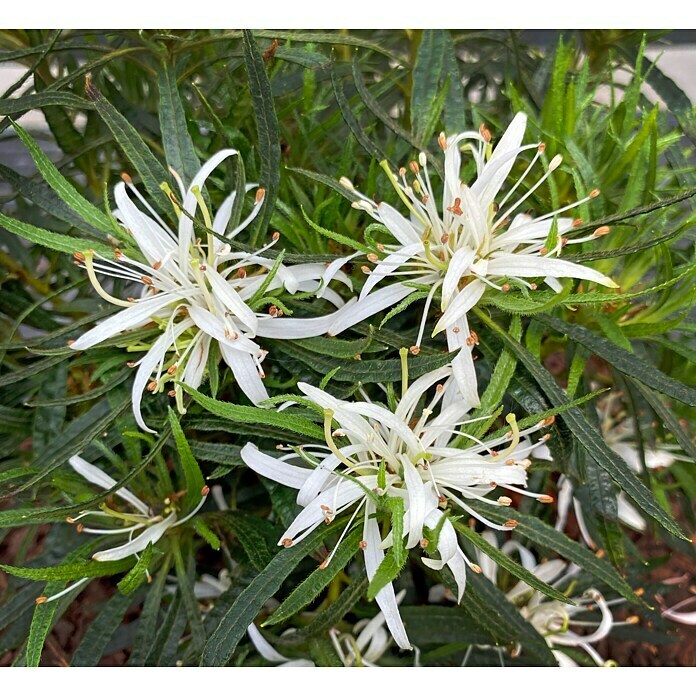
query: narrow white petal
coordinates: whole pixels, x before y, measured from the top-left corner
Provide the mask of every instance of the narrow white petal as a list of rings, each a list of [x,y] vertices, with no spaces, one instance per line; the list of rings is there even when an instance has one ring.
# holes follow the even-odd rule
[[[313,470],[297,467],[260,452],[255,444],[248,443],[241,449],[240,456],[246,465],[260,475],[292,488],[300,489]]]
[[[486,208],[492,203],[508,176],[515,162],[515,158],[508,156],[520,148],[526,127],[527,117],[523,112],[518,112],[497,144],[491,157],[486,164],[482,173],[472,187],[473,192],[481,198],[482,207]],[[498,165],[500,159],[505,159],[506,163],[502,166]]]
[[[100,343],[124,331],[144,326],[165,307],[176,302],[177,297],[167,294],[162,294],[136,302],[132,306],[121,310],[103,321],[77,339],[70,347],[75,350],[84,350]]]
[[[262,317],[258,319],[257,336],[266,338],[279,339],[299,339],[319,336],[328,333],[334,323],[341,320],[351,308],[355,306],[357,299],[353,299],[334,312],[325,316],[308,318],[286,318]]]
[[[451,363],[455,380],[467,410],[481,406],[478,394],[477,379],[473,357],[471,351],[467,346],[463,346],[458,353],[453,359]]]
[[[408,504],[409,520],[407,544],[407,548],[414,548],[420,541],[423,537],[423,528],[426,506],[424,484],[420,475],[408,457],[402,455],[401,459],[403,467],[404,480],[408,491]]]
[[[404,216],[391,206],[385,203],[380,203],[378,207],[378,216],[396,239],[403,246],[421,243],[420,235],[411,222],[408,221]]]
[[[424,252],[424,248],[422,242],[408,245],[395,252],[388,255],[383,259],[379,261],[369,275],[360,293],[359,299],[364,299],[378,283],[388,277],[394,274],[398,275],[402,265],[412,258]]]
[[[302,506],[306,506],[315,499],[329,479],[332,478],[332,473],[341,461],[334,454],[330,454],[321,461],[318,466],[311,472],[298,492],[297,503]],[[364,451],[365,447],[362,445],[350,445],[340,449],[344,457],[349,457],[359,451]]]
[[[317,293],[317,297],[322,298],[328,287],[330,282],[337,276],[344,265],[363,253],[358,251],[346,257],[343,257],[335,260],[328,265],[322,275],[321,279],[323,284],[321,289]],[[350,284],[349,286],[352,290],[352,283],[349,278],[348,280]]]
[[[335,514],[351,506],[360,499],[365,497],[365,492],[358,484],[336,476],[335,485],[323,492],[309,503],[297,516],[284,533],[284,538],[288,538],[294,541],[299,541],[320,524],[325,521],[330,510]]]
[[[476,304],[484,293],[486,286],[481,280],[473,280],[464,287],[453,299],[436,325],[432,336],[456,324],[456,322],[467,314]],[[467,335],[461,338],[466,339]]]
[[[251,355],[247,353],[230,349],[228,345],[220,343],[220,348],[223,358],[232,371],[238,385],[250,400],[256,405],[269,398],[268,394],[255,362]]]
[[[488,274],[492,276],[539,277],[566,278],[574,278],[588,280],[610,288],[619,287],[615,282],[603,274],[595,270],[576,263],[553,258],[525,256],[517,254],[505,254],[501,253],[490,259],[488,265]]]
[[[249,636],[255,648],[263,658],[269,662],[280,663],[285,663],[290,660],[274,649],[263,636],[258,628],[252,622],[247,630]]]
[[[624,492],[620,492],[617,501],[617,515],[619,520],[636,531],[643,532],[647,529],[647,524],[645,520],[634,506],[630,503],[628,498]]]
[[[157,222],[141,211],[137,207],[131,200],[124,182],[119,182],[114,188],[114,198],[117,208],[118,216],[130,231],[139,248],[150,264],[163,260],[175,247],[173,239]]]
[[[221,317],[200,306],[191,304],[187,307],[190,317],[201,330],[218,341],[221,346],[224,345],[235,351],[245,352],[251,354],[260,355],[260,347],[254,342],[238,331],[236,333],[236,338],[230,333],[230,329],[226,326]],[[233,322],[228,318],[231,327],[234,326]]]
[[[194,217],[198,206],[198,201],[192,190],[195,187],[202,190],[208,177],[217,166],[228,157],[238,154],[236,150],[230,149],[225,149],[216,153],[203,165],[190,184],[182,206],[188,215],[182,214],[179,221],[179,265],[184,269],[189,259],[190,249],[194,234],[194,225],[192,220],[189,216]]]
[[[376,600],[384,616],[388,628],[398,646],[403,649],[412,649],[399,612],[394,590],[392,583],[389,583],[376,594]],[[375,510],[374,504],[368,499],[366,503],[364,530],[364,540],[367,544],[364,550],[364,556],[367,575],[371,581],[385,555],[381,548],[381,541],[378,523],[374,517]]]
[[[558,663],[559,667],[566,668],[574,668],[579,666],[574,660],[561,651],[557,650],[553,650],[552,652]]]
[[[256,330],[257,322],[257,318],[254,312],[241,298],[230,282],[224,278],[214,269],[209,265],[205,272],[206,276],[210,283],[214,295],[252,332],[252,337]]]
[[[88,481],[106,490],[113,488],[118,483],[113,478],[94,465],[88,462],[78,455],[75,455],[69,458],[69,463],[73,469]],[[147,505],[143,502],[128,489],[124,487],[115,491],[115,495],[123,499],[144,515],[149,515],[149,509]]]
[[[347,304],[335,313],[336,320],[329,329],[328,334],[336,336],[345,330],[383,310],[392,307],[416,290],[415,288],[406,286],[400,283],[396,283],[370,293],[367,297],[352,304]]]
[[[151,543],[154,545],[164,534],[167,530],[176,520],[176,514],[172,513],[167,517],[161,521],[148,527],[146,530],[133,540],[121,546],[95,553],[92,557],[94,561],[110,561],[119,560],[142,551]]]
[[[223,235],[226,233],[236,198],[238,192],[232,191],[219,207],[214,218],[212,229],[219,234]],[[250,183],[245,186],[245,193],[247,193],[253,189],[258,188],[258,184]]]
[[[144,421],[141,410],[141,405],[144,392],[153,372],[162,361],[167,352],[174,342],[174,339],[170,332],[165,332],[156,340],[150,349],[140,361],[132,386],[132,407],[135,419],[139,427],[145,431],[156,434],[156,431],[148,427]]]
[[[211,338],[201,332],[198,336],[199,339],[197,347],[193,348],[186,361],[186,365],[181,377],[181,381],[192,388],[197,390],[202,382],[208,359],[211,342]]]
[[[472,247],[465,246],[458,249],[449,261],[448,268],[443,281],[442,290],[442,301],[441,308],[445,310],[458,289],[458,285],[462,277],[468,270],[475,257],[476,252]]]

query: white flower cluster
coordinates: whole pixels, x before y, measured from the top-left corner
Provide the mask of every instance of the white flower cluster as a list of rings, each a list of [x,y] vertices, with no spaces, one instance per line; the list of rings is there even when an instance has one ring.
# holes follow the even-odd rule
[[[342,529],[336,549],[358,518],[363,530],[360,546],[381,613],[353,640],[332,636],[343,664],[370,663],[385,651],[388,641],[383,622],[400,649],[411,649],[391,579],[381,579],[385,556],[419,548],[424,565],[436,570],[450,568],[462,599],[468,569],[480,574],[483,563],[471,561],[459,545],[452,517],[463,513],[496,530],[509,531],[517,523],[495,524],[480,509],[511,506],[512,496],[526,495],[548,504],[551,496],[526,490],[530,456],[549,436],[532,437],[552,419],[520,429],[511,413],[504,434],[484,442],[468,434],[468,413],[480,404],[472,351],[478,340],[466,316],[486,293],[507,292],[514,287],[534,291],[537,279],[559,293],[561,279],[574,278],[614,288],[614,282],[597,271],[558,258],[564,246],[606,234],[603,227],[586,237],[571,237],[579,222],[564,214],[599,194],[532,219],[522,206],[562,162],[555,157],[522,195],[519,187],[543,161],[544,144],[522,145],[527,116],[518,114],[493,150],[487,129],[439,139],[444,155],[444,185],[440,197],[434,195],[425,154],[396,174],[383,165],[409,215],[358,193],[346,178],[340,181],[356,198],[354,205],[382,224],[394,239],[367,256],[367,279],[358,295],[346,302],[329,284],[336,280],[352,291],[352,281],[340,268],[358,254],[329,263],[278,264],[268,254],[278,237],[259,250],[242,251],[230,242],[254,220],[264,202],[264,191],[251,183],[244,193],[256,191],[250,215],[228,230],[237,201],[234,191],[212,216],[202,192],[207,178],[234,150],[217,152],[181,192],[178,231],[168,226],[128,179],[116,187],[117,216],[140,250],[142,261],[118,251],[112,261],[92,252],[75,255],[101,297],[123,309],[71,343],[73,349],[85,349],[126,332],[121,341],[132,350],[143,350],[133,384],[133,411],[140,427],[151,432],[140,413],[143,392],[161,392],[171,380],[179,411],[184,411],[181,384],[197,389],[205,377],[214,343],[240,388],[253,403],[262,405],[268,397],[263,381],[264,338],[289,339],[338,334],[381,311],[391,309],[419,289],[428,288],[413,355],[419,351],[433,301],[438,297],[441,314],[431,334],[445,333],[452,362],[404,386],[401,397],[392,409],[369,399],[345,401],[304,382],[297,385],[306,399],[324,414],[325,443],[286,448],[275,458],[247,442],[240,456],[254,472],[297,490],[297,503],[303,508],[278,542],[291,547],[326,522]],[[95,560],[111,560],[138,553],[196,512],[200,506],[179,520],[174,505],[158,514],[124,488],[116,494],[132,507],[127,526],[110,529],[81,528],[87,533],[127,534],[127,543],[95,555]],[[283,317],[277,306],[262,314],[264,293],[282,288],[289,293],[313,293],[335,305],[335,312],[310,319]],[[98,273],[142,286],[136,297],[116,298],[100,283]],[[106,489],[116,485],[112,478],[76,456],[70,464],[88,480]],[[290,664],[252,625],[248,632],[261,654],[273,663]],[[151,345],[128,344],[128,332],[154,323],[160,333]],[[518,156],[527,150],[535,153],[521,176],[500,196]],[[471,185],[461,181],[462,152],[472,155],[478,175]],[[197,212],[208,230],[204,240],[194,233]],[[548,629],[554,647],[571,633]],[[528,603],[529,619],[536,625],[541,609]],[[606,633],[603,599],[592,596],[603,616],[600,633]],[[114,516],[108,509],[82,515]],[[578,640],[592,656],[591,640]],[[330,564],[333,551],[321,566]]]

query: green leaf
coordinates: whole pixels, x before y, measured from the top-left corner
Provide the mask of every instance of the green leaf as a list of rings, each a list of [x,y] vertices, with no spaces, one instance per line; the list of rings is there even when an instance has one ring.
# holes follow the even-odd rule
[[[396,316],[402,312],[413,303],[419,300],[424,299],[430,294],[428,291],[416,291],[408,295],[389,311],[382,320],[379,325],[380,330],[383,326],[395,316]]]
[[[85,509],[92,509],[119,490],[127,486],[134,479],[151,465],[169,438],[169,426],[166,422],[159,437],[146,456],[129,471],[124,477],[108,490],[103,491],[87,500],[81,500],[77,503],[56,507],[35,508],[31,507],[0,511],[0,527],[33,525],[45,522],[63,520],[69,515],[73,515]],[[84,426],[83,417],[91,424],[103,411],[108,410],[108,404],[101,403],[90,412],[78,418],[69,425],[65,433],[58,439],[62,442],[72,442],[76,435]],[[86,434],[82,432],[87,442],[91,442],[111,426],[112,421],[119,419],[125,409],[118,408],[107,414],[107,418],[96,422],[93,430]],[[52,470],[61,465],[74,453],[81,451],[87,445],[83,443],[77,446],[74,451],[60,449],[48,457]],[[130,395],[123,404],[124,408],[130,405]],[[23,486],[14,490],[24,490]]]
[[[197,534],[207,541],[213,550],[219,551],[221,547],[221,542],[219,538],[210,528],[203,519],[203,517],[197,516],[192,519],[192,525]]]
[[[358,196],[353,192],[347,189],[339,183],[339,181],[323,174],[299,168],[288,167],[288,171],[294,172],[319,183],[331,189],[345,198],[352,202],[360,200]]]
[[[367,135],[352,110],[345,95],[344,89],[336,73],[335,64],[332,60],[332,66],[331,75],[334,92],[341,114],[345,122],[361,146],[366,152],[377,160],[382,161],[386,159],[385,155],[382,151]]]
[[[243,30],[244,57],[258,130],[258,146],[262,164],[261,185],[266,191],[264,210],[260,217],[255,233],[251,236],[251,244],[255,246],[259,233],[263,234],[269,224],[274,211],[280,183],[280,164],[281,158],[279,130],[271,87],[265,68],[263,59],[250,30]]]
[[[6,572],[17,577],[34,580],[65,581],[75,580],[83,578],[106,577],[130,569],[133,564],[133,558],[130,557],[114,561],[85,561],[51,567],[38,568],[18,567],[0,564],[0,568]]]
[[[106,124],[118,144],[137,171],[153,203],[164,211],[169,211],[171,207],[170,201],[159,185],[169,179],[167,173],[160,163],[147,146],[138,132],[133,126],[97,89],[89,80],[86,88],[88,97],[94,104],[99,114]]]
[[[424,151],[431,166],[442,176],[442,163],[429,152],[423,148],[423,143],[391,117],[380,104],[375,96],[366,85],[360,69],[359,56],[357,52],[352,59],[352,72],[355,85],[362,100],[368,110],[398,136],[415,148]],[[386,79],[382,78],[377,83],[376,87],[382,92],[385,85],[390,86]],[[399,78],[397,73],[395,78]]]
[[[84,584],[80,584],[75,589],[59,600],[38,604],[35,607],[26,646],[26,666],[35,668],[39,666],[44,643],[56,619],[56,615],[59,611],[59,605],[61,610],[84,588]],[[92,541],[78,547],[66,555],[63,560],[64,566],[69,566],[77,559],[81,558],[85,553],[89,553],[96,547],[97,541]],[[44,596],[51,596],[63,590],[66,581],[57,580],[46,584],[44,590]]]
[[[282,622],[298,613],[316,599],[321,593],[354,557],[358,549],[358,543],[361,538],[362,528],[356,528],[347,536],[336,551],[327,567],[319,568],[314,571],[298,585],[273,613],[263,626],[275,625]]]
[[[75,652],[71,661],[71,667],[93,667],[98,665],[101,658],[111,639],[118,629],[132,601],[131,597],[118,593],[112,596],[89,626]]]
[[[267,566],[243,591],[222,619],[206,643],[201,660],[201,666],[223,666],[228,663],[239,642],[267,600],[278,592],[283,582],[302,559],[318,547],[323,537],[330,531],[326,526],[313,533],[301,543],[280,551]]]
[[[404,504],[402,498],[388,498],[387,504],[391,514],[391,529],[394,542],[385,555],[369,584],[367,595],[371,602],[383,588],[397,578],[403,568],[408,556],[405,546],[403,530]]]
[[[696,406],[696,390],[670,377],[639,357],[617,346],[609,340],[596,335],[582,326],[565,322],[557,318],[549,316],[535,318],[541,323],[551,327],[560,333],[581,344],[593,353],[607,361],[613,368],[655,390],[691,406]]]
[[[461,605],[465,612],[485,631],[495,637],[496,643],[513,643],[518,642],[539,658],[544,666],[555,666],[556,662],[545,640],[522,616],[518,608],[512,605],[501,591],[483,575],[472,573],[468,575],[467,587]],[[443,572],[443,576],[450,589],[457,591],[450,572]]]
[[[334,375],[333,380],[337,382],[365,383],[386,382],[395,382],[401,380],[401,361],[397,359],[363,360],[348,363],[344,360],[338,360],[315,354],[300,347],[297,342],[291,341],[278,342],[273,341],[274,350],[298,359],[320,374],[326,374],[337,366],[342,366],[340,370]],[[451,361],[450,353],[436,353],[429,355],[422,354],[409,360],[409,378],[414,379],[446,364]],[[378,332],[375,336],[378,340],[382,332]]]
[[[521,536],[540,548],[552,550],[567,560],[576,564],[588,572],[596,579],[604,583],[632,603],[647,607],[644,601],[636,595],[631,587],[612,565],[603,558],[599,558],[584,546],[566,536],[538,518],[511,508],[495,508],[489,505],[471,503],[474,507],[494,522],[503,524],[510,519],[517,521],[518,525],[514,529],[514,534]]]
[[[339,624],[342,619],[354,606],[364,594],[369,584],[364,574],[353,580],[341,593],[337,600],[315,617],[309,626],[292,632],[288,632],[279,638],[279,643],[291,645],[304,643],[308,637],[325,634],[330,629]]]
[[[685,428],[680,424],[679,420],[674,414],[673,410],[666,405],[659,396],[638,382],[631,380],[638,389],[667,429],[672,433],[683,450],[692,459],[696,460],[696,447]]]
[[[623,349],[629,352],[632,352],[632,347],[630,342],[626,336],[622,331],[620,326],[610,317],[600,312],[596,312],[594,317],[607,338],[613,343]]]
[[[609,448],[604,440],[593,426],[589,424],[581,411],[575,407],[569,409],[562,414],[563,419],[578,442],[594,460],[600,466],[607,471],[616,482],[645,512],[656,520],[669,532],[680,538],[686,538],[674,520],[659,504],[643,483],[627,465],[625,461]],[[554,406],[560,407],[568,404],[568,399],[549,372],[519,343],[513,339],[481,310],[473,309],[480,320],[500,336],[506,346],[515,352],[519,360],[537,382]]]
[[[17,123],[12,124],[19,137],[26,147],[43,178],[62,200],[74,211],[93,227],[109,234],[113,232],[112,224],[107,215],[97,208],[80,194],[74,187],[60,172],[40,148],[32,137]]]
[[[206,486],[205,481],[199,465],[192,453],[190,447],[181,427],[177,414],[173,409],[168,408],[168,418],[176,446],[184,476],[186,492],[184,497],[182,510],[187,511],[194,508],[199,502]]]
[[[76,251],[83,252],[93,250],[108,258],[114,258],[113,248],[95,241],[49,231],[7,216],[0,212],[0,225],[9,231],[33,243],[64,253],[73,255]]]
[[[148,569],[152,560],[153,552],[153,544],[149,543],[138,559],[136,563],[127,574],[118,582],[117,586],[120,592],[124,595],[131,595],[144,581],[148,575]]]
[[[443,76],[447,44],[446,41],[449,35],[448,30],[441,30],[423,29],[412,73],[412,84],[410,104],[411,120],[411,126],[417,141],[422,142],[430,135],[427,131],[431,110],[436,99]]]
[[[188,129],[185,111],[178,88],[174,69],[171,64],[164,62],[158,72],[158,82],[160,98],[159,105],[159,121],[165,155],[168,165],[180,175],[187,186],[191,184],[200,167]]]
[[[304,339],[296,339],[294,342],[301,347],[320,354],[336,358],[353,358],[357,355],[361,355],[369,349],[373,341],[373,331],[368,336],[362,339],[352,340],[344,340],[333,337],[329,338],[321,336]],[[384,350],[380,346],[375,350]]]
[[[185,561],[179,538],[174,536],[172,544],[179,593],[182,599],[188,620],[189,628],[191,632],[191,641],[193,650],[198,654],[202,649],[205,642],[205,633],[202,622],[202,616],[194,592],[194,585],[192,576],[195,571],[195,558],[189,552]]]
[[[324,440],[322,428],[307,419],[292,413],[288,409],[281,413],[265,409],[248,406],[236,405],[231,403],[219,401],[206,396],[182,383],[182,388],[190,394],[196,402],[212,413],[234,422],[270,425],[281,429],[290,431],[320,441]]]
[[[371,253],[372,250],[364,244],[339,233],[321,227],[310,219],[303,208],[300,208],[305,219],[312,229],[322,236],[329,238],[343,245],[356,250],[361,251],[366,254]]]
[[[271,562],[272,556],[263,533],[264,521],[249,515],[239,512],[226,511],[211,515],[210,519],[228,528],[237,538],[252,564],[257,570],[261,571]]]
[[[426,645],[440,646],[448,644],[458,644],[463,648],[473,645],[487,645],[495,643],[495,637],[483,629],[477,622],[473,621],[461,607],[455,606],[425,605],[427,606],[401,606],[399,611],[405,624],[408,628],[409,637],[413,643],[421,648]]]
[[[495,412],[499,407],[507,391],[518,361],[513,352],[504,347],[498,359],[488,384],[480,399],[480,405],[471,415],[472,419],[490,415],[490,418],[471,425],[467,432],[475,437],[479,437],[488,431],[495,419]],[[511,321],[509,332],[514,339],[520,341],[522,334],[522,326],[519,316],[514,316]]]
[[[0,99],[0,115],[9,115],[20,114],[33,109],[40,109],[50,106],[58,106],[66,108],[81,110],[90,110],[94,108],[92,104],[83,98],[68,92],[62,92],[50,90],[46,90],[35,94],[25,95],[15,98]]]
[[[590,223],[575,228],[575,233],[593,231],[601,226],[612,226],[631,218],[650,213],[673,205],[696,196],[696,187],[682,192],[672,197],[658,200],[652,203],[595,220]],[[609,257],[602,254],[621,255],[632,252],[625,248],[621,254],[617,254],[618,250],[591,252],[564,256],[565,259],[575,261]],[[648,241],[646,246],[640,245],[629,249],[641,249],[661,243],[666,240],[659,237],[652,241]],[[668,239],[682,230],[678,228]]]
[[[153,636],[156,636],[159,617],[171,562],[171,554],[168,553],[154,581],[149,588],[138,623],[128,666],[143,666],[153,644]]]
[[[545,595],[563,603],[574,604],[567,596],[541,580],[521,565],[487,541],[483,536],[472,529],[467,525],[455,520],[452,523],[458,532],[489,557],[500,567],[506,570],[515,577]]]

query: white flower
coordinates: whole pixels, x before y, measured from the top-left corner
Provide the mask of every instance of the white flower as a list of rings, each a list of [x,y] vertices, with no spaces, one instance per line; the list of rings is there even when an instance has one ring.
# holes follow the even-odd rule
[[[577,663],[558,648],[567,647],[581,648],[600,666],[610,665],[597,652],[593,646],[607,636],[615,625],[635,624],[635,617],[623,622],[615,622],[609,604],[596,589],[589,589],[580,597],[573,597],[574,606],[549,598],[523,581],[519,582],[506,592],[507,599],[518,608],[523,617],[544,637],[561,667],[576,667]],[[559,559],[555,559],[537,563],[533,553],[513,539],[502,544],[501,551],[508,555],[518,554],[522,565],[539,579],[553,587],[560,588],[580,570]],[[490,581],[498,585],[498,566],[481,551],[477,551],[478,559],[483,572]],[[497,536],[484,530],[483,535],[487,541],[498,548]],[[599,621],[588,620],[589,617],[577,615],[599,609]],[[515,652],[519,654],[520,645]]]
[[[206,486],[201,492],[201,499],[194,509],[179,519],[176,501],[170,498],[165,499],[162,511],[156,514],[150,507],[127,488],[123,487],[115,490],[114,495],[128,504],[132,510],[125,512],[116,510],[105,504],[98,510],[86,510],[74,517],[68,517],[66,521],[71,524],[76,524],[77,532],[107,537],[128,537],[126,542],[108,549],[94,553],[92,559],[99,562],[120,560],[131,556],[136,557],[151,544],[155,544],[171,529],[187,522],[199,511],[205,502],[209,491]],[[117,485],[117,481],[96,466],[88,462],[78,455],[74,455],[69,460],[71,467],[86,480],[107,491]],[[62,591],[48,598],[44,597],[37,598],[37,603],[51,602],[63,596],[79,585],[86,582],[91,578],[82,578]],[[96,527],[89,527],[78,521],[89,517],[97,519],[107,525]]]
[[[288,454],[275,458],[261,452],[250,442],[240,451],[243,461],[256,472],[286,486],[298,489],[297,503],[304,508],[283,535],[280,544],[291,547],[323,523],[330,523],[340,514],[354,507],[352,515],[341,535],[339,544],[358,515],[362,512],[364,533],[361,541],[368,578],[372,581],[388,548],[394,543],[391,531],[383,540],[376,515],[388,498],[402,498],[405,514],[403,519],[405,548],[421,547],[440,558],[423,558],[424,564],[438,570],[447,565],[456,577],[460,600],[465,589],[467,565],[477,571],[458,545],[456,531],[444,511],[451,504],[496,529],[509,529],[515,524],[513,520],[502,526],[493,524],[466,502],[478,501],[497,506],[509,506],[512,500],[504,494],[493,500],[487,498],[496,488],[528,495],[550,503],[552,498],[525,491],[529,453],[536,445],[525,438],[548,423],[542,422],[520,433],[513,417],[507,417],[512,429],[506,435],[484,443],[469,437],[471,446],[455,447],[454,440],[460,436],[468,407],[452,384],[453,372],[449,365],[419,378],[405,391],[394,412],[374,402],[345,402],[303,382],[297,385],[307,398],[324,411],[326,444],[291,448]],[[393,585],[389,583],[375,595],[390,631],[400,648],[411,647],[398,611]],[[422,406],[421,399],[435,386],[434,396]],[[332,432],[332,420],[340,427]],[[321,566],[330,563],[334,551]]]
[[[361,620],[354,625],[352,631],[343,633],[337,629],[333,628],[328,632],[335,650],[338,656],[345,667],[377,667],[377,663],[387,650],[391,643],[389,633],[384,629],[385,617],[381,611],[374,618]],[[256,626],[252,623],[248,628],[249,637],[259,653],[268,661],[287,667],[313,667],[317,666],[311,661],[306,659],[290,659],[282,655],[271,646]],[[398,604],[406,594],[403,589],[395,598]]]
[[[179,410],[184,412],[181,382],[197,389],[205,375],[211,344],[215,341],[241,389],[255,404],[268,398],[262,379],[264,375],[261,364],[266,353],[255,341],[255,337],[274,336],[275,325],[272,316],[259,314],[249,303],[267,280],[273,261],[262,255],[278,240],[277,232],[270,244],[254,253],[233,251],[229,245],[210,233],[205,241],[196,238],[192,219],[200,208],[207,229],[231,240],[249,225],[259,213],[265,193],[254,184],[247,185],[245,193],[257,188],[251,212],[238,226],[228,230],[237,192],[228,195],[213,219],[200,192],[211,172],[228,157],[239,154],[228,148],[219,152],[204,164],[186,190],[181,186],[182,205],[177,232],[172,231],[127,178],[115,187],[116,217],[130,233],[144,258],[144,262],[129,257],[120,250],[115,250],[115,260],[106,259],[93,252],[75,254],[79,264],[85,267],[93,285],[101,297],[123,309],[84,334],[70,345],[75,350],[86,349],[119,334],[155,322],[161,333],[151,346],[128,346],[133,350],[148,350],[141,359],[130,364],[138,367],[132,390],[133,411],[139,427],[151,433],[140,414],[143,391],[160,392],[169,380],[178,382],[168,394],[176,397]],[[328,268],[321,264],[302,264],[292,267],[281,265],[266,290],[283,287],[290,293],[316,291],[337,307],[344,305],[339,295],[327,286],[334,277],[352,287],[349,278],[342,273],[338,262]],[[142,286],[139,297],[115,298],[100,283],[97,273],[117,278]],[[307,322],[303,326],[306,335],[320,335],[326,329]],[[132,193],[147,212],[140,209],[131,198]]]
[[[696,600],[696,596],[691,596],[664,610],[663,609],[662,616],[672,621],[686,625],[696,626],[696,611],[692,611],[688,612],[680,610],[689,605],[693,605]]]
[[[449,351],[459,351],[453,363],[458,384],[473,407],[479,404],[471,352],[477,337],[469,328],[467,313],[481,298],[487,288],[505,292],[515,285],[534,290],[537,286],[525,279],[541,277],[554,290],[561,291],[560,278],[578,278],[617,288],[613,281],[597,271],[557,258],[565,244],[582,242],[606,233],[609,228],[600,228],[588,237],[570,239],[566,236],[574,229],[574,220],[560,215],[596,196],[597,190],[582,200],[535,218],[518,211],[534,192],[561,163],[560,156],[553,158],[547,170],[525,194],[514,199],[515,192],[533,169],[544,149],[544,144],[521,145],[527,121],[525,114],[518,113],[492,153],[488,131],[468,131],[446,139],[443,133],[439,141],[444,153],[444,182],[440,209],[431,184],[425,155],[410,163],[411,183],[407,180],[408,171],[403,167],[397,176],[382,164],[410,214],[408,218],[386,203],[377,203],[356,191],[350,181],[342,179],[342,184],[360,198],[353,206],[367,212],[390,231],[397,243],[383,245],[381,256],[373,255],[369,258],[375,265],[363,288],[358,302],[348,311],[340,311],[328,332],[334,335],[375,313],[397,303],[417,289],[405,283],[410,282],[429,288],[415,349],[421,344],[430,305],[436,293],[440,291],[442,316],[436,324],[433,335],[445,330]],[[496,200],[519,154],[527,150],[536,150],[533,160],[503,198]],[[476,164],[478,178],[469,186],[460,180],[461,150],[470,150]],[[374,291],[381,282],[390,278],[399,281]],[[556,239],[551,233],[556,223]]]
[[[124,513],[103,505],[98,510],[84,511],[74,518],[67,518],[72,525],[85,517],[98,517],[102,522],[109,522],[108,526],[95,528],[78,525],[78,531],[82,533],[110,536],[126,535],[129,539],[126,543],[94,554],[92,558],[97,561],[110,561],[119,560],[142,552],[150,543],[155,544],[169,529],[183,524],[193,517],[204,504],[209,491],[207,487],[203,487],[199,503],[188,514],[180,518],[176,502],[173,496],[164,500],[161,512],[156,513],[145,503],[126,488],[117,489],[114,494],[130,505],[133,511]],[[118,482],[100,469],[76,454],[68,460],[72,468],[86,480],[106,490],[116,486]],[[113,527],[113,522],[118,522],[119,526]]]

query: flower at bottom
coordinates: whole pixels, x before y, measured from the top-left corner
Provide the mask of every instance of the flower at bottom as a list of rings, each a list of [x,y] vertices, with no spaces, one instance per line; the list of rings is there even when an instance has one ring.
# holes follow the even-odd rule
[[[92,559],[100,562],[121,560],[133,555],[137,558],[150,544],[154,545],[164,536],[169,529],[182,525],[196,515],[205,502],[208,494],[208,487],[202,488],[200,501],[189,513],[180,518],[175,496],[165,499],[162,510],[156,513],[150,507],[127,488],[123,487],[115,490],[114,495],[127,503],[132,510],[124,512],[102,504],[99,510],[86,510],[74,517],[67,517],[67,523],[76,524],[77,532],[105,537],[126,536],[126,543],[94,553]],[[86,480],[107,491],[117,485],[117,481],[96,466],[76,455],[69,459],[70,466]],[[60,592],[50,597],[40,597],[36,603],[43,603],[53,601],[64,595],[79,585],[89,581],[87,577],[79,580]],[[97,527],[89,527],[78,521],[89,517],[97,519],[107,524]]]
[[[343,401],[305,383],[297,384],[308,402],[324,411],[325,444],[284,448],[290,452],[275,459],[248,442],[241,451],[242,460],[257,473],[298,491],[297,501],[303,508],[282,536],[279,545],[291,546],[305,538],[322,523],[330,524],[353,508],[335,549],[361,514],[364,537],[360,543],[369,580],[377,584],[375,597],[391,633],[400,648],[411,648],[399,611],[392,582],[381,583],[379,573],[388,551],[394,561],[397,551],[420,547],[426,554],[422,563],[438,571],[447,565],[457,581],[460,601],[465,589],[467,566],[477,572],[481,569],[459,548],[455,528],[449,518],[451,510],[466,512],[493,529],[508,530],[517,523],[510,521],[503,526],[494,524],[466,501],[476,501],[495,506],[509,506],[512,501],[507,495],[488,498],[497,488],[551,502],[551,497],[525,491],[529,461],[526,456],[538,445],[526,437],[548,424],[546,420],[520,432],[512,415],[508,416],[510,432],[484,443],[462,433],[467,407],[453,382],[453,369],[448,365],[419,378],[406,390],[393,412],[379,403]],[[382,536],[380,518],[391,519],[391,531]],[[434,387],[434,394],[421,405],[421,399]],[[327,567],[336,549],[321,564]],[[394,538],[394,528],[403,530],[400,537]]]
[[[571,598],[575,606],[549,598],[523,581],[519,582],[505,592],[507,598],[546,641],[560,667],[577,667],[578,663],[560,649],[565,647],[580,648],[586,652],[598,666],[614,666],[613,662],[604,661],[593,646],[606,637],[615,626],[636,623],[635,617],[619,623],[614,620],[610,607],[611,602],[607,602],[599,591],[591,588],[585,591],[582,596]],[[560,588],[576,575],[580,568],[559,559],[548,560],[538,563],[531,551],[512,539],[502,545],[500,550],[507,555],[519,554],[521,564],[540,580],[556,588]],[[478,558],[483,574],[494,584],[499,585],[498,565],[481,552],[477,551]],[[450,597],[444,587],[440,585],[432,588],[429,597],[431,602]],[[492,533],[485,530],[482,534],[489,543],[498,548],[497,537]],[[599,621],[587,620],[587,616],[578,615],[599,611]],[[517,656],[523,647],[519,644],[512,653]]]

